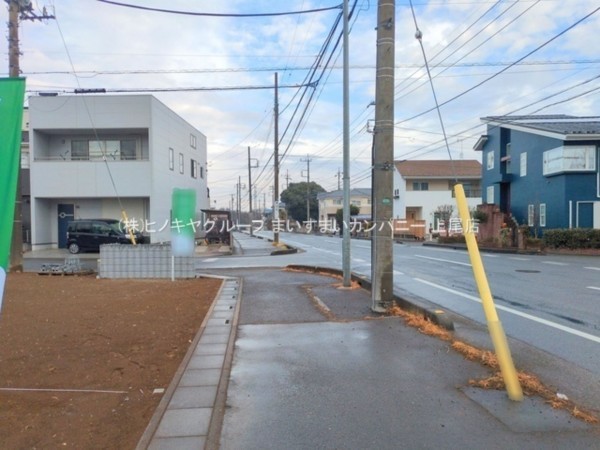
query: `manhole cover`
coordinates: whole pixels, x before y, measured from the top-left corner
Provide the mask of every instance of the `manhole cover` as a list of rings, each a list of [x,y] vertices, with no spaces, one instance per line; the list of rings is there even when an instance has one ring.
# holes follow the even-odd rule
[[[538,270],[519,269],[518,269],[514,270],[517,272],[526,273],[540,273],[540,271]]]

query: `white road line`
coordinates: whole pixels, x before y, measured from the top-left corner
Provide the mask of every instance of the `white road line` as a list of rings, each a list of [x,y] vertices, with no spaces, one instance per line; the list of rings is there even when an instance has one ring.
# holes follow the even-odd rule
[[[588,286],[586,287],[589,289],[596,290],[600,291],[600,287]]]
[[[422,255],[415,255],[415,257],[420,258],[437,261],[441,262],[445,262],[453,264],[461,265],[470,267],[471,265],[470,263],[466,263],[449,260],[445,259],[429,257]]]
[[[592,270],[596,270],[600,271],[600,267],[584,267],[584,269]]]
[[[0,388],[0,391],[12,391],[35,392],[60,392],[67,393],[65,392],[76,393],[94,393],[117,394],[128,394],[128,391],[106,390],[79,389],[60,389],[28,388]]]
[[[566,266],[569,264],[567,263],[558,262],[552,261],[542,261],[543,264],[555,265],[560,266]]]
[[[496,309],[504,311],[521,317],[568,333],[600,344],[600,337],[590,334],[553,322],[501,305],[496,305]],[[482,303],[480,298],[451,289],[416,277],[415,280],[422,283],[448,292],[479,303]]]
[[[405,273],[395,270],[393,271],[394,275],[405,275],[403,274]]]
[[[353,258],[353,261],[360,263],[365,263],[368,261],[358,258]]]

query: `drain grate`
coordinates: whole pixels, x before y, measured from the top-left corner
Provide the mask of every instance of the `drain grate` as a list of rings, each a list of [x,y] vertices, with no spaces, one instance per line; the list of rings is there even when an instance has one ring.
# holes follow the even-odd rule
[[[539,273],[542,271],[537,270],[521,269],[517,269],[514,271],[522,273]]]

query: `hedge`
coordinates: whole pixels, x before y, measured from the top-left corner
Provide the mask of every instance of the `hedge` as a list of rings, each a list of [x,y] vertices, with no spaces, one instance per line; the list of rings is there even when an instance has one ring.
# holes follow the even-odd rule
[[[543,241],[546,247],[560,249],[558,248],[575,249],[600,249],[600,229],[584,228],[577,228],[573,229],[555,229],[545,230],[543,236]]]

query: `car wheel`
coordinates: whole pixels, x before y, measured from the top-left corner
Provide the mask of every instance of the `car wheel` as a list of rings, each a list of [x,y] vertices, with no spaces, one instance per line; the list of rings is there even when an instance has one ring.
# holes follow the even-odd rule
[[[80,248],[78,244],[76,243],[71,243],[70,245],[69,243],[68,249],[71,254],[76,254],[80,252]]]

